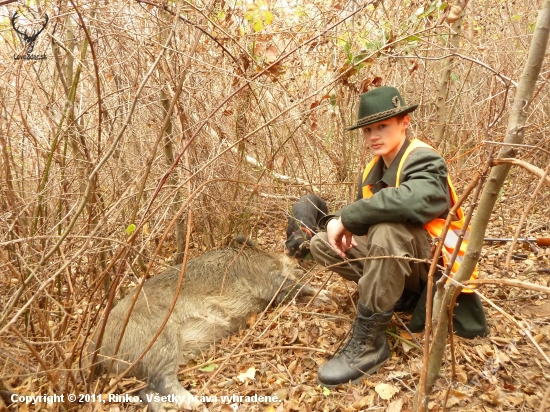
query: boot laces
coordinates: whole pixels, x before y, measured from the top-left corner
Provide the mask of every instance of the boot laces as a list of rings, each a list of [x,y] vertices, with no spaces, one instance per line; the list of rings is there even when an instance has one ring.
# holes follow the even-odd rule
[[[337,353],[347,355],[353,357],[360,353],[368,338],[371,333],[371,328],[372,326],[370,322],[359,323],[359,319],[356,318],[353,325],[348,331],[346,338],[349,336],[350,332],[353,331],[353,333],[342,349],[338,348]]]

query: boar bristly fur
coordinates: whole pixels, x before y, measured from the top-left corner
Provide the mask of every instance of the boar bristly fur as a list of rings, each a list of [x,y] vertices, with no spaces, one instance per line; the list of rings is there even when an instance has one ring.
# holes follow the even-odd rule
[[[297,294],[311,296],[318,291],[297,284],[291,275],[295,267],[288,258],[267,253],[253,247],[238,245],[208,252],[188,261],[180,291],[175,307],[167,323],[152,347],[140,362],[131,370],[131,375],[147,379],[148,388],[140,394],[144,397],[155,392],[163,395],[172,394],[187,400],[190,394],[178,383],[177,372],[179,365],[185,364],[218,340],[244,327],[247,320],[251,314],[264,310],[273,298],[278,303],[288,295],[293,298]],[[113,360],[112,372],[119,374],[143,352],[159,328],[173,300],[181,266],[175,266],[148,280],[144,284],[126,327],[118,353],[114,352],[135,293],[131,292],[113,308],[108,318],[103,340],[99,350],[100,360],[107,368]],[[200,405],[188,400],[178,404],[180,408],[194,409]],[[150,404],[152,410],[162,410],[160,405]]]

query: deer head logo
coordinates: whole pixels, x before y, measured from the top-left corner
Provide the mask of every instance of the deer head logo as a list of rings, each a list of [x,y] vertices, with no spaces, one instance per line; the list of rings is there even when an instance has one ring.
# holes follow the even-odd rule
[[[26,30],[28,29],[22,30],[16,26],[16,21],[19,16],[17,10],[11,19],[11,23],[13,28],[19,35],[25,47],[26,53],[27,55],[31,54],[34,48],[34,44],[38,36],[45,28],[49,20],[48,16],[49,15],[45,14],[45,20],[42,27],[37,30]]]

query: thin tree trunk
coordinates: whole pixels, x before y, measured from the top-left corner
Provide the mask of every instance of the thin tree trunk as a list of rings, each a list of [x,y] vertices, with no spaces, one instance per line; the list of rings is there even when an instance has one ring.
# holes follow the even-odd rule
[[[173,264],[181,264],[183,260],[183,253],[185,245],[185,222],[183,218],[176,223],[175,228],[176,241],[177,249],[173,259]],[[163,146],[165,155],[168,166],[172,164],[175,158],[172,140],[173,136],[173,121],[171,116],[164,131]],[[170,102],[163,88],[160,91],[160,99],[163,109],[163,116],[165,116],[169,113],[170,107]],[[171,205],[172,213],[175,214],[179,208],[183,198],[181,192],[178,190]],[[173,173],[170,177],[170,184],[174,186],[178,184],[177,174]]]
[[[517,91],[510,115],[505,138],[505,143],[519,144],[523,142],[525,125],[528,111],[544,58],[547,46],[550,29],[550,0],[544,0],[538,16],[526,63],[518,85]],[[508,163],[493,168],[481,196],[479,207],[473,221],[467,249],[464,260],[455,278],[459,283],[468,280],[478,262],[487,225],[501,188],[506,178],[510,167]],[[427,394],[429,394],[439,373],[445,349],[448,322],[447,311],[443,310],[439,319],[434,319],[434,331],[440,322],[439,332],[433,339],[433,346],[430,352],[430,359],[428,369]],[[444,292],[442,306],[448,307],[456,287],[451,283],[446,286],[446,291],[436,294],[436,299],[441,299]],[[515,150],[504,145],[498,155],[499,158],[514,156]],[[419,404],[418,410],[425,410],[427,398]]]
[[[452,56],[444,60],[444,69],[440,80],[438,94],[435,104],[437,108],[437,123],[435,128],[433,141],[436,147],[440,146],[444,136],[447,119],[447,110],[446,103],[448,92],[450,78],[454,60]],[[464,0],[464,2],[458,0],[452,8],[460,7],[460,12],[457,20],[452,23],[452,33],[449,38],[449,51],[452,52],[458,48],[462,29],[462,22],[466,7],[469,0]],[[448,14],[451,15],[452,11]]]

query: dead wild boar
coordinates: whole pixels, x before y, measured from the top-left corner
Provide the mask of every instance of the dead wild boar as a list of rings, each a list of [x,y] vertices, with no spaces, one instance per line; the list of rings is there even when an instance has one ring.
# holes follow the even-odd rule
[[[318,290],[297,284],[291,274],[297,269],[288,257],[268,253],[251,246],[235,245],[205,253],[188,261],[178,299],[172,314],[153,346],[144,357],[131,371],[132,376],[147,379],[147,388],[139,393],[143,400],[149,403],[151,410],[159,411],[165,408],[152,397],[158,394],[163,396],[170,395],[178,408],[195,409],[201,404],[194,401],[190,393],[181,386],[177,377],[178,365],[185,364],[216,341],[242,328],[251,314],[264,310],[273,298],[276,304],[288,297],[313,296]],[[109,316],[99,354],[100,361],[107,368],[114,358],[112,372],[121,373],[137,358],[151,341],[161,324],[173,299],[181,265],[170,268],[145,282],[132,312],[117,354],[114,352],[135,293],[131,292],[114,307]],[[97,337],[97,332],[90,349],[94,350]]]

